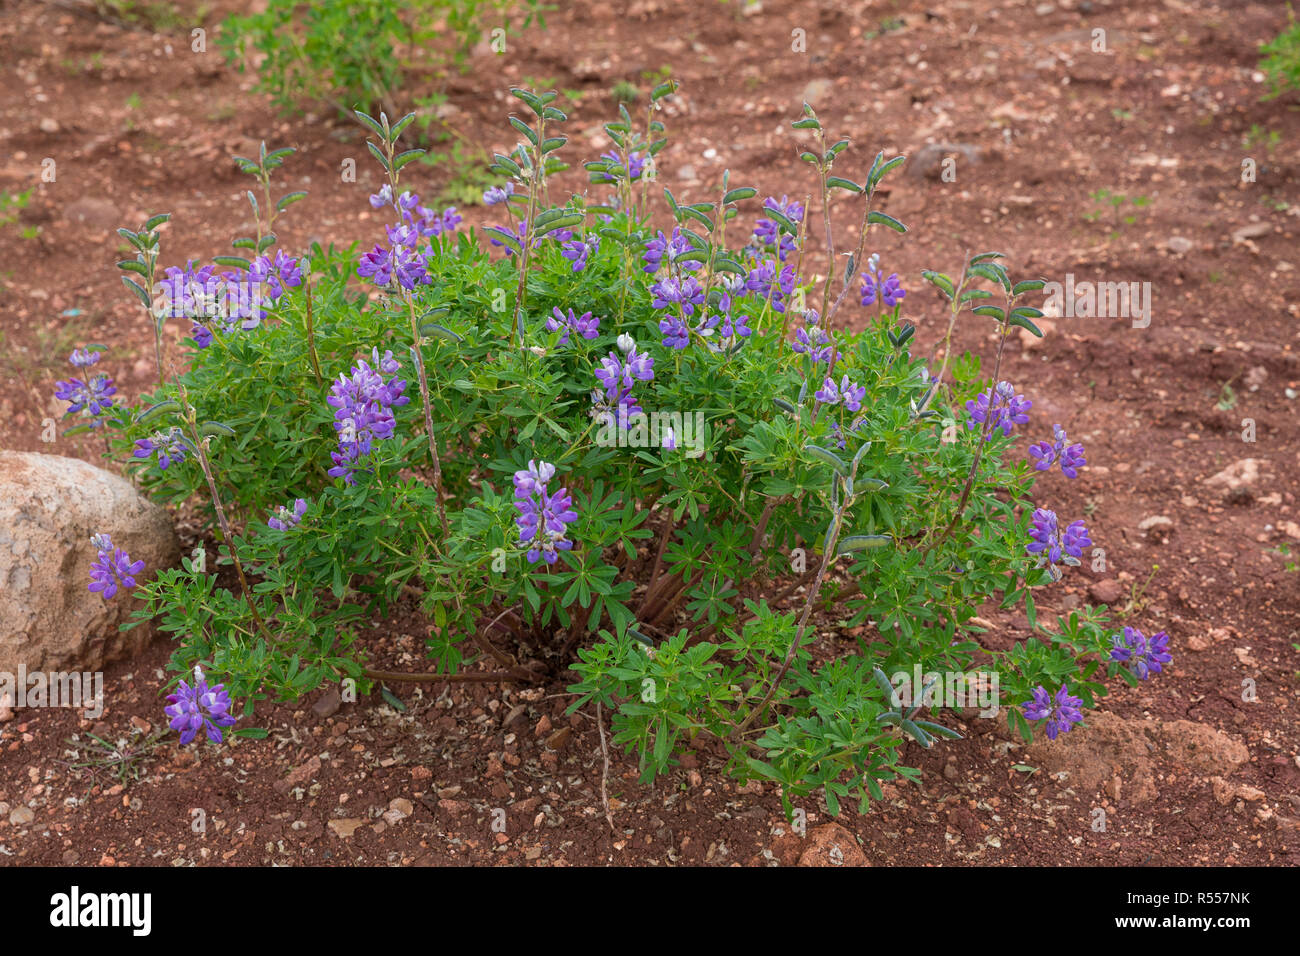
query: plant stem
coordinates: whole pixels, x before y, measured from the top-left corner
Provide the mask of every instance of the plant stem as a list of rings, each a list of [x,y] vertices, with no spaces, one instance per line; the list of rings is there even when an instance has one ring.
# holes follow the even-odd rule
[[[428,444],[434,471],[434,490],[444,539],[451,537],[442,492],[442,472],[433,425],[430,395],[422,351],[422,339],[415,313],[414,298],[408,293],[406,297],[414,344],[413,349],[422,401]]]

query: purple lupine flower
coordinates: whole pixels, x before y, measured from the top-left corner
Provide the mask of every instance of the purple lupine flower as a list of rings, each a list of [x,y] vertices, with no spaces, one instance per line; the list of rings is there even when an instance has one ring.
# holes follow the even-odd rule
[[[1073,522],[1061,533],[1057,516],[1054,511],[1039,508],[1033,514],[1029,535],[1032,540],[1026,547],[1028,553],[1038,555],[1037,567],[1051,566],[1054,581],[1059,578],[1058,562],[1073,566],[1079,565],[1084,549],[1092,544],[1083,520]]]
[[[98,350],[82,349],[74,349],[69,358],[69,363],[75,367],[84,368],[97,364],[101,358],[101,354]]]
[[[482,197],[483,203],[489,206],[508,202],[509,197],[514,194],[514,185],[513,181],[508,181],[501,187],[490,187],[484,190]]]
[[[393,196],[391,184],[384,184],[377,194],[372,194],[369,198],[369,202],[373,208],[378,209],[393,203]]]
[[[391,282],[392,270],[392,255],[388,250],[377,243],[372,250],[361,255],[358,265],[358,274],[364,278],[372,278],[377,286],[386,286]]]
[[[1172,657],[1168,652],[1168,636],[1166,632],[1159,632],[1148,639],[1136,628],[1125,626],[1121,632],[1113,637],[1113,648],[1110,653],[1111,660],[1129,664],[1133,672],[1142,680],[1147,680],[1151,673],[1158,673],[1162,671],[1162,665],[1172,661]]]
[[[418,248],[421,236],[420,230],[409,224],[385,226],[391,246],[391,250],[377,243],[372,250],[362,255],[358,262],[357,272],[360,276],[372,279],[377,286],[387,287],[395,277],[400,287],[410,291],[418,284],[428,284],[433,280],[427,273],[424,259]]]
[[[92,592],[99,592],[106,600],[114,597],[120,588],[130,591],[136,587],[135,577],[143,572],[145,565],[144,561],[131,562],[129,554],[122,549],[114,546],[108,534],[96,534],[91,539],[92,546],[97,550],[97,557],[90,569],[90,583],[88,589]]]
[[[1046,471],[1059,459],[1062,472],[1067,478],[1077,478],[1078,469],[1086,465],[1083,446],[1079,444],[1069,444],[1065,430],[1058,423],[1053,428],[1054,442],[1041,441],[1031,446],[1028,451],[1030,456],[1035,459],[1035,470]]]
[[[830,363],[833,354],[837,363],[842,354],[834,347],[827,332],[818,325],[820,315],[814,310],[805,311],[805,326],[795,330],[795,341],[791,346],[794,352],[807,355],[812,359],[813,363]]]
[[[749,316],[743,314],[734,318],[725,312],[721,315],[716,315],[710,318],[706,325],[706,329],[702,334],[709,335],[716,327],[720,336],[720,340],[715,347],[720,348],[739,339],[747,338],[753,334],[753,330],[749,326]]]
[[[115,404],[113,397],[117,390],[111,378],[104,374],[91,377],[83,373],[83,377],[56,381],[55,398],[70,403],[65,415],[83,413],[92,420],[88,423],[93,428],[101,424],[100,416]],[[77,349],[72,352],[69,361],[74,367],[85,369],[95,364],[100,360],[100,352],[87,349]]]
[[[647,273],[657,273],[662,266],[666,255],[670,264],[682,270],[693,271],[702,267],[703,263],[693,260],[679,261],[680,257],[695,248],[688,235],[683,233],[680,227],[674,227],[671,236],[667,236],[660,230],[655,237],[646,240],[643,258],[644,266],[643,271]]]
[[[183,680],[179,682],[177,691],[167,696],[169,704],[163,712],[170,719],[169,727],[181,733],[180,744],[186,745],[193,741],[201,728],[212,743],[221,743],[223,739],[222,727],[228,727],[236,723],[236,718],[229,714],[230,698],[222,683],[209,688],[200,668],[195,666],[195,684],[193,688]]]
[[[814,397],[818,402],[829,405],[836,405],[842,401],[845,407],[850,411],[855,412],[861,410],[861,401],[865,397],[866,389],[851,382],[848,376],[844,374],[838,386],[829,376],[825,378],[822,388],[814,393]]]
[[[674,314],[670,314],[660,321],[659,326],[660,331],[663,336],[662,343],[664,347],[676,349],[685,349],[689,344],[690,329],[680,317]]]
[[[571,240],[562,244],[562,256],[572,262],[572,272],[582,271],[586,266],[590,254],[599,249],[600,237],[594,233],[586,237]]]
[[[832,378],[826,376],[823,386],[814,393],[814,397],[817,402],[829,405],[839,404],[840,396],[838,388]]]
[[[773,309],[779,313],[784,313],[785,309],[784,299],[789,297],[793,293],[796,282],[796,278],[793,264],[782,265],[775,258],[756,263],[749,271],[745,279],[744,288],[771,302]]]
[[[528,546],[527,557],[531,564],[543,560],[550,566],[558,560],[558,551],[572,549],[573,543],[565,538],[567,525],[577,519],[571,496],[565,487],[551,494],[546,485],[555,474],[555,466],[548,463],[530,460],[528,468],[514,472],[515,505],[519,512],[516,522],[520,532],[519,546]]]
[[[696,306],[703,306],[705,299],[703,290],[696,279],[690,275],[681,279],[673,278],[661,279],[649,288],[654,297],[651,305],[657,309],[667,309],[677,304],[686,317],[694,316]]]
[[[308,508],[308,501],[300,498],[295,500],[292,509],[286,505],[280,506],[268,521],[268,526],[279,531],[287,531],[297,527]]]
[[[614,149],[601,154],[600,158],[609,161],[615,165],[616,169],[612,175],[604,172],[592,172],[592,183],[611,184],[622,178],[635,182],[642,176],[645,168],[646,162],[639,152],[633,151],[628,154],[628,165],[624,167],[621,155]]]
[[[378,369],[372,368],[364,359],[357,362],[348,376],[341,375],[333,384],[327,403],[336,409],[334,426],[338,435],[340,449],[330,454],[334,465],[327,473],[332,477],[343,477],[346,484],[354,485],[359,464],[372,453],[374,441],[390,438],[395,434],[396,422],[392,409],[410,401],[403,393],[407,382],[395,377],[386,382],[380,373],[394,375],[401,368],[389,351],[381,359],[376,348],[372,355]]]
[[[1026,718],[1034,721],[1047,718],[1046,731],[1049,739],[1054,740],[1061,733],[1068,732],[1073,725],[1082,721],[1082,699],[1068,695],[1068,686],[1063,684],[1054,697],[1041,685],[1034,689],[1031,700],[1021,705]]]
[[[206,265],[196,269],[194,260],[189,260],[184,268],[169,267],[164,270],[165,277],[158,283],[165,297],[167,315],[172,318],[205,316],[209,314],[216,299],[217,279],[214,265]]]
[[[665,450],[677,450],[677,438],[674,430],[671,426],[667,426],[664,430],[661,436],[661,448]]]
[[[427,207],[420,207],[412,213],[404,215],[421,236],[427,238],[436,237],[454,231],[463,220],[456,207],[447,207],[440,214]]]
[[[654,379],[653,358],[644,353],[638,352],[634,344],[622,360],[615,351],[602,360],[593,373],[604,388],[604,392],[597,390],[593,392],[593,414],[598,420],[608,424],[617,420],[619,427],[625,430],[630,428],[630,418],[643,410],[632,397],[632,390],[636,381],[648,381]]]
[[[878,297],[885,306],[892,308],[904,299],[906,295],[896,272],[884,278],[878,267],[878,256],[873,254],[868,263],[868,268],[864,270],[860,300],[862,307],[874,304]]]
[[[302,284],[301,261],[278,250],[273,258],[268,255],[261,255],[250,264],[247,274],[249,280],[260,285],[265,285],[269,293],[265,298],[273,303],[283,295],[285,287],[296,287]]]
[[[600,318],[594,318],[589,310],[580,316],[576,316],[573,309],[567,310],[567,315],[558,308],[554,306],[552,316],[547,319],[545,327],[548,332],[564,330],[559,344],[568,344],[570,340],[570,331],[575,332],[582,337],[589,340],[597,337],[599,333]]]
[[[192,450],[192,446],[179,427],[173,426],[170,429],[158,432],[147,438],[136,440],[132,456],[138,459],[148,459],[156,454],[159,468],[164,471],[172,464],[183,463],[187,457],[187,452]]]
[[[992,404],[990,408],[990,392],[981,392],[976,399],[965,404],[971,419],[967,423],[968,429],[976,429],[991,417],[990,438],[993,431],[1000,428],[1004,436],[1009,435],[1014,425],[1028,423],[1028,411],[1032,406],[1032,401],[1016,394],[1013,386],[1004,381],[998,383],[993,391]]]
[[[781,232],[777,223],[773,219],[759,218],[752,233],[765,246],[776,245],[778,258],[783,262],[786,258],[787,254],[797,248],[794,238]],[[779,202],[772,197],[768,197],[764,203],[764,208],[775,210],[797,224],[802,221],[804,213],[803,205],[796,201],[790,201],[784,194]]]

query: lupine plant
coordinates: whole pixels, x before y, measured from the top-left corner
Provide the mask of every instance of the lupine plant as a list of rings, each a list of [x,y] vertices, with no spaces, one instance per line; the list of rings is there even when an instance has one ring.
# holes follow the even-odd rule
[[[1015,447],[1025,434],[1041,437],[1026,384],[1002,380],[1003,346],[1016,327],[1041,335],[1026,299],[1043,281],[1013,281],[996,251],[971,256],[953,275],[926,270],[929,298],[868,250],[879,230],[908,231],[880,207],[880,183],[905,160],[878,153],[859,182],[839,174],[849,142],[832,139],[811,107],[794,122],[815,144],[802,154],[816,182],[812,204],[769,197],[741,227],[756,189],[722,181],[690,202],[653,184],[666,137],[658,109],[674,85],[659,86],[638,120],[625,109],[606,129],[614,148],[584,165],[594,192],[559,200],[552,181],[567,143],[555,94],[516,90],[518,146],[492,164],[501,181],[485,198],[504,219],[480,237],[464,231],[454,211],[425,209],[400,174],[420,152],[398,146],[410,119],[358,114],[387,182],[369,202],[393,213],[382,242],[267,258],[275,234],[260,228],[251,260],[226,257],[180,270],[171,311],[193,323],[185,367],[113,421],[116,451],[160,501],[201,500],[229,577],[187,560],[138,586],[139,612],[178,639],[173,670],[217,674],[248,716],[264,697],[296,698],[328,682],[483,681],[568,687],[573,710],[594,703],[613,712],[614,741],[635,753],[648,781],[692,747],[717,746],[734,777],[778,782],[786,804],[817,792],[835,814],[850,796],[864,810],[888,780],[917,778],[912,749],[957,736],[925,702],[899,706],[890,673],[995,671],[1008,724],[1030,740],[1037,720],[1054,739],[1095,706],[1108,675],[1136,683],[1168,661],[1164,640],[1108,629],[1105,609],[1086,607],[1043,621],[1035,597],[1083,564],[1092,541],[1082,521],[1067,524],[1032,494],[1035,479],[1058,460],[1068,481],[1087,463],[1059,424],[1027,453]],[[362,623],[406,599],[427,615],[428,671],[375,670]],[[980,376],[976,359],[949,361],[957,321],[994,322],[998,335],[990,376]],[[1006,650],[982,647],[983,608],[1022,609],[1031,636]],[[193,737],[196,709],[226,713],[195,689],[181,686],[174,716]],[[837,193],[856,205],[853,241],[838,249],[830,208]],[[946,309],[934,355],[914,354],[916,322]],[[223,283],[260,293],[232,298],[208,287],[216,266],[230,267]]]

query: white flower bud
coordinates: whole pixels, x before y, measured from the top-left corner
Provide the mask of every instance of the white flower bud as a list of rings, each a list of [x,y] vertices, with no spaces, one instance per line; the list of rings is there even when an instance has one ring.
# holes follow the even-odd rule
[[[625,353],[630,353],[635,347],[635,341],[629,334],[625,333],[618,336],[617,343],[619,349]]]

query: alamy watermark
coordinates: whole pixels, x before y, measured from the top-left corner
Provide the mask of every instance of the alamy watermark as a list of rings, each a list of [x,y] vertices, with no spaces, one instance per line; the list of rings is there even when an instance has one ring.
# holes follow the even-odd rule
[[[1067,318],[1132,318],[1132,328],[1147,328],[1151,321],[1151,282],[1098,282],[1086,281],[1076,282],[1073,273],[1066,273],[1065,283],[1047,282],[1042,290],[1047,297],[1043,307],[1050,317],[1054,306],[1056,315]]]
[[[993,672],[932,671],[923,673],[918,662],[910,673],[900,670],[890,676],[890,683],[894,689],[891,699],[892,706],[897,710],[916,706],[958,708],[978,706],[980,717],[996,717],[999,713],[1000,691],[999,673]]]
[[[17,675],[0,670],[0,702],[18,709],[30,707],[66,707],[82,709],[87,718],[95,719],[103,714],[103,672],[27,672],[25,665],[20,665]]]
[[[613,412],[605,411],[599,415],[600,425],[594,441],[600,447],[659,448],[670,451],[681,450],[687,458],[700,458],[704,453],[705,429],[705,412],[657,411],[649,413],[638,411],[628,414],[626,405],[619,405],[617,411],[617,422]]]

